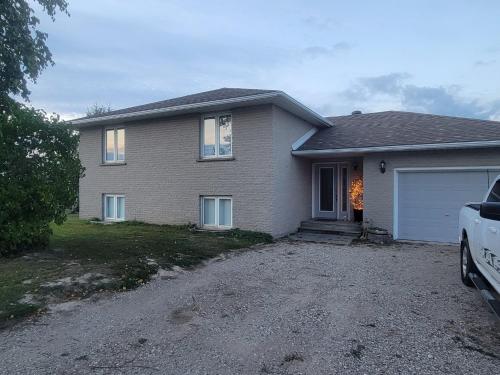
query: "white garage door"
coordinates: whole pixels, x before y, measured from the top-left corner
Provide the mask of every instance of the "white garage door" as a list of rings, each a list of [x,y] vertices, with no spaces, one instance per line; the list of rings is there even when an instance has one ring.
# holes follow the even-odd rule
[[[401,239],[446,242],[458,242],[458,218],[461,207],[468,202],[477,202],[482,200],[491,182],[499,174],[500,170],[452,170],[448,171],[402,171],[398,172],[397,193],[398,200],[397,205],[397,238]]]

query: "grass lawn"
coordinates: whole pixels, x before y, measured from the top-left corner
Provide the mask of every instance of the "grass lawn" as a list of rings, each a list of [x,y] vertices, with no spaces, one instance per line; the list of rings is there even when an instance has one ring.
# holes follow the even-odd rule
[[[236,230],[225,232],[194,232],[186,226],[163,226],[132,222],[127,222],[108,225],[94,224],[71,215],[62,226],[54,225],[49,248],[24,254],[14,258],[0,258],[0,324],[41,311],[50,303],[82,298],[103,290],[124,290],[136,287],[146,281],[161,268],[170,269],[175,266],[186,268],[194,266],[202,261],[229,251],[271,241],[271,237],[265,234]]]

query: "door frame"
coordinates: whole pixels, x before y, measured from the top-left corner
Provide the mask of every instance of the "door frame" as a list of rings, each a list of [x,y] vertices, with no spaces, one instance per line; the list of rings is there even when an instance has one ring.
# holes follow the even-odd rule
[[[418,172],[429,172],[452,171],[477,171],[500,170],[500,166],[457,166],[455,167],[420,167],[398,168],[394,168],[393,201],[393,239],[397,240],[399,237],[399,173]]]
[[[346,193],[348,196],[349,185],[351,177],[351,163],[348,161],[340,161],[330,162],[327,161],[321,162],[312,163],[311,197],[312,201],[311,210],[311,218],[318,218],[317,214],[320,210],[316,208],[319,203],[319,194],[318,177],[316,170],[320,168],[334,168],[334,176],[336,176],[336,185],[334,187],[336,198],[334,201],[334,216],[333,220],[344,220],[348,221],[351,220],[351,203],[349,197],[347,200],[347,211],[345,217],[341,218],[340,215],[345,213],[345,211],[341,211],[341,203],[342,191],[341,176],[340,174],[342,167],[347,167],[347,189]]]

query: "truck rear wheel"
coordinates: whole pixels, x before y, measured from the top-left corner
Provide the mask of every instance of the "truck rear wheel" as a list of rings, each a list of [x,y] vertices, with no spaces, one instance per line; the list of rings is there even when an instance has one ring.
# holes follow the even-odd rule
[[[461,243],[461,277],[462,281],[465,285],[470,287],[475,286],[469,276],[469,272],[476,272],[476,268],[471,256],[469,244],[467,238],[464,238]]]

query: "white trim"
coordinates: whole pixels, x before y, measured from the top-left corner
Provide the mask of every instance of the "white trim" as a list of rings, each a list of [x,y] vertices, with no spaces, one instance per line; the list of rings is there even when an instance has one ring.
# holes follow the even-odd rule
[[[393,168],[394,174],[393,199],[393,237],[396,241],[399,237],[399,173],[423,172],[456,171],[484,171],[493,170],[497,169],[500,170],[500,166],[471,166],[463,167],[457,166],[459,167],[419,167],[397,168]]]
[[[340,199],[338,201],[338,215],[347,214],[347,221],[351,220],[350,219],[351,205],[349,193],[349,190],[351,178],[351,167],[350,163],[340,163],[338,169],[339,169],[338,188],[339,195]],[[345,168],[347,172],[346,175],[347,183],[346,190],[344,193],[343,191],[342,170]],[[346,196],[347,200],[346,210],[344,212],[342,209],[342,200],[344,199],[344,195]],[[342,219],[338,217],[339,220]]]
[[[125,127],[121,126],[115,127],[110,126],[104,128],[103,137],[104,137],[103,148],[103,157],[102,159],[104,164],[110,164],[125,163],[126,159],[126,132]],[[124,160],[118,160],[118,131],[123,129],[124,139]],[[114,143],[113,146],[113,160],[107,160],[107,135],[108,131],[113,131],[113,139]]]
[[[319,131],[318,130],[317,128],[312,128],[306,133],[296,141],[292,144],[292,150],[294,151],[301,147],[301,146],[315,134]]]
[[[283,99],[297,108],[304,113],[307,114],[321,126],[327,127],[331,127],[332,123],[327,119],[317,113],[289,96],[286,93],[279,91],[266,93],[226,99],[205,102],[174,106],[165,108],[153,109],[119,114],[115,114],[93,118],[83,118],[68,122],[73,125],[86,125],[99,124],[103,122],[114,121],[128,120],[136,118],[143,118],[164,115],[172,115],[178,112],[182,112],[186,113],[213,106],[229,105],[269,99]]]
[[[280,96],[291,102],[293,104],[297,106],[301,109],[309,113],[310,114],[321,123],[327,127],[332,127],[333,125],[329,120],[301,103],[290,96],[284,92],[280,91],[278,91],[279,96]]]
[[[500,140],[496,140],[492,141],[475,141],[467,142],[445,143],[427,144],[407,145],[385,146],[370,147],[348,148],[333,149],[313,150],[302,150],[292,151],[292,155],[313,156],[330,155],[332,156],[346,154],[377,152],[411,151],[424,150],[458,149],[465,148],[495,147],[500,146]]]
[[[216,159],[233,158],[233,117],[231,112],[219,112],[217,113],[209,113],[202,115],[201,119],[200,136],[200,159]],[[230,146],[231,150],[230,154],[220,155],[220,124],[219,122],[220,118],[225,116],[231,116],[231,142]],[[214,117],[215,123],[215,135],[214,133],[215,141],[215,155],[205,155],[204,152],[205,119]]]
[[[399,227],[398,223],[399,217],[399,171],[395,168],[393,179],[394,179],[393,198],[393,238],[394,240],[398,239],[399,235]]]
[[[315,163],[312,163],[311,167],[312,169],[311,177],[312,175],[311,184],[311,196],[312,200],[311,211],[311,218],[314,218],[315,216],[316,211],[315,208],[315,189],[316,183],[315,179],[316,175],[315,168]]]
[[[341,200],[336,198],[336,203],[334,211],[324,211],[316,210],[316,204],[315,199],[317,194],[319,198],[319,187],[317,184],[316,168],[337,168],[337,181],[335,193],[340,197],[341,191],[340,171],[342,167],[346,167],[348,172],[348,191],[351,180],[351,168],[352,166],[351,161],[347,160],[346,161],[318,162],[311,163],[312,172],[311,173],[311,217],[314,218],[319,217],[315,214],[318,212],[331,213],[336,214],[337,219],[340,220],[339,214],[341,214]],[[352,206],[350,201],[348,192],[347,191],[348,200],[347,221],[351,220],[351,212]]]
[[[201,216],[200,219],[200,223],[203,228],[212,229],[229,229],[233,228],[233,201],[232,196],[201,196],[200,202],[201,202],[200,212]],[[204,224],[204,203],[205,199],[211,199],[215,200],[215,225],[208,225]],[[220,200],[229,200],[231,205],[230,208],[230,226],[224,225],[219,225],[219,204]]]
[[[425,172],[432,171],[455,171],[453,170],[462,171],[473,171],[477,170],[479,171],[493,169],[500,169],[500,165],[498,166],[479,166],[463,167],[457,166],[459,167],[418,167],[398,168],[394,168],[394,171],[401,172],[410,172],[427,171]]]
[[[126,214],[125,213],[126,200],[125,195],[121,194],[104,194],[103,197],[103,208],[104,212],[103,213],[103,217],[104,221],[115,221],[113,222],[125,221]],[[113,211],[113,217],[107,217],[107,198],[109,197],[113,198],[113,206],[114,204]],[[119,218],[117,217],[118,207],[118,198],[123,198],[124,200],[124,207],[123,218]]]

